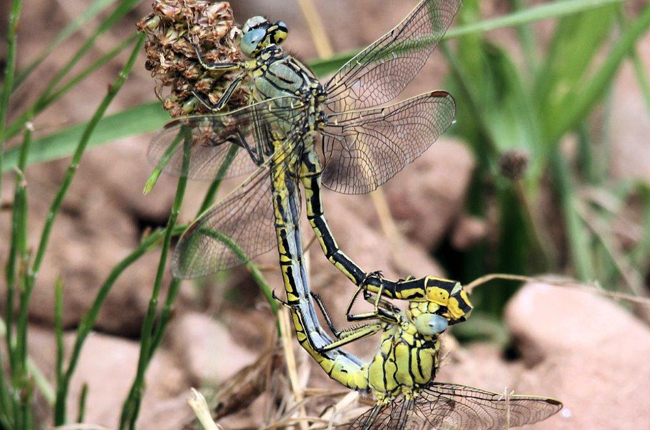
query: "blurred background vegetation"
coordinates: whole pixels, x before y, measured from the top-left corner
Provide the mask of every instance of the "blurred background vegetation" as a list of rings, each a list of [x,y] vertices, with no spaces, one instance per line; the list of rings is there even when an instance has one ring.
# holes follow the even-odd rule
[[[440,48],[448,72],[443,87],[456,97],[458,124],[449,131],[467,143],[477,161],[464,211],[487,223],[489,234],[460,251],[447,239],[433,253],[450,277],[466,283],[490,272],[531,275],[552,273],[569,276],[604,289],[646,297],[650,272],[650,175],[628,171],[617,162],[619,109],[627,103],[626,93],[614,90],[623,67],[629,68],[626,83],[642,102],[640,117],[650,118],[650,82],[640,51],[650,25],[650,7],[646,2],[615,0],[570,0],[551,2],[465,0],[455,23]],[[149,11],[150,4],[137,0],[96,0],[83,3],[54,37],[43,38],[38,54],[23,57],[20,41],[39,34],[39,29],[20,24],[31,6],[30,1],[12,0],[0,5],[2,20],[2,95],[0,99],[0,141],[2,145],[2,241],[9,245],[1,256],[5,285],[2,364],[8,370],[0,382],[0,428],[35,428],[31,399],[35,391],[43,392],[54,411],[56,426],[72,421],[65,409],[69,387],[83,343],[93,328],[107,295],[124,270],[151,250],[167,245],[183,228],[175,225],[177,213],[168,220],[151,221],[151,227],[167,226],[147,234],[141,243],[112,269],[99,289],[94,289],[92,306],[78,324],[73,351],[66,361],[63,356],[63,282],[56,287],[57,371],[53,387],[33,367],[27,354],[29,307],[39,271],[47,254],[57,251],[49,236],[84,155],[95,147],[157,130],[169,119],[158,100],[129,97],[120,109],[108,109],[134,68],[140,68],[143,38],[135,32],[134,22]],[[158,272],[141,333],[138,372],[123,408],[120,428],[133,427],[139,412],[146,370],[169,322],[180,283],[173,280],[164,297],[161,291],[166,262],[164,251],[158,262]],[[54,194],[43,226],[30,223],[28,166],[64,158],[68,168]],[[502,285],[477,290],[473,300],[480,316],[456,332],[463,339],[490,336],[499,331],[503,306],[518,286],[504,281]],[[38,121],[41,115],[85,85],[108,67],[114,82],[90,99],[73,99],[77,109],[85,112],[86,122],[53,127]],[[316,48],[306,60],[320,77],[326,77],[351,57],[355,51],[331,54],[319,44],[330,30],[316,8],[307,12],[306,21]],[[254,13],[259,4],[233,4],[239,22],[248,18],[238,8]],[[62,58],[57,67],[39,75],[34,73],[52,57]],[[642,148],[625,148],[650,161],[650,153]],[[175,196],[179,207],[185,185],[181,180]],[[83,406],[77,420],[83,421]],[[647,135],[639,139],[647,146]]]

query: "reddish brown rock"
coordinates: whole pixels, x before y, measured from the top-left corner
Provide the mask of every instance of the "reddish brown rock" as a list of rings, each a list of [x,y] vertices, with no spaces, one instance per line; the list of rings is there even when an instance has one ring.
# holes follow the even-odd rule
[[[610,117],[612,144],[612,154],[604,154],[612,164],[615,175],[622,178],[650,180],[650,170],[648,166],[650,162],[650,148],[647,138],[650,133],[650,121],[648,113],[650,108],[645,99],[633,66],[632,62],[624,62],[616,80],[616,90]],[[638,56],[647,71],[650,66],[650,38],[647,34],[636,45]]]
[[[564,402],[565,408],[562,416],[537,425],[539,429],[593,429],[597,430],[614,429],[620,430],[650,428],[650,414],[642,413],[650,402],[650,360],[650,329],[616,303],[592,293],[540,284],[530,284],[521,289],[508,305],[506,312],[506,321],[516,338],[524,360],[530,369],[523,374],[525,386],[535,386],[541,394],[553,396]]]
[[[451,240],[453,247],[459,250],[465,250],[473,246],[487,237],[489,229],[488,225],[485,219],[472,216],[462,216],[457,222],[452,235]]]
[[[178,317],[169,328],[169,340],[170,350],[179,361],[184,363],[185,371],[189,373],[193,379],[196,386],[205,384],[216,386],[227,380],[243,367],[255,361],[256,357],[254,353],[240,346],[239,342],[235,340],[223,325],[206,315],[193,312],[189,312]],[[260,343],[262,340],[262,333],[260,333]]]
[[[87,339],[71,384],[68,400],[68,413],[71,418],[76,416],[79,396],[83,383],[88,384],[88,392],[85,423],[116,429],[122,406],[135,376],[140,347],[138,342],[92,332]],[[138,428],[175,429],[188,411],[184,400],[190,385],[184,370],[166,350],[159,350],[153,358],[146,375],[146,390],[142,405],[142,411],[138,423]],[[36,364],[45,374],[50,381],[54,380],[55,352],[55,340],[52,330],[30,326],[30,355]],[[66,357],[70,357],[70,351],[77,334],[72,332],[65,335]]]
[[[403,228],[407,236],[428,249],[434,249],[462,211],[474,164],[473,157],[469,149],[460,142],[443,137],[418,159],[412,163],[384,186],[391,212],[399,226]]]

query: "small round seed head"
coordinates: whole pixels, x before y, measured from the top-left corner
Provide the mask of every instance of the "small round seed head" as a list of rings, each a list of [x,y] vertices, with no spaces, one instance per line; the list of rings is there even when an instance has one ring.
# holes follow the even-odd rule
[[[213,2],[205,0],[154,0],[152,13],[140,20],[137,25],[139,30],[147,35],[145,46],[146,59],[145,67],[156,80],[155,93],[172,117],[209,113],[210,111],[193,96],[192,89],[214,103],[219,100],[224,91],[236,77],[236,73],[206,70],[199,62],[195,50],[195,45],[205,62],[240,62],[243,58],[239,45],[241,30],[236,26],[229,2]],[[226,108],[233,109],[246,105],[251,94],[246,83],[238,88],[230,98]]]
[[[502,154],[502,155],[499,161],[501,174],[511,180],[518,180],[523,176],[527,169],[529,160],[529,156],[526,152],[519,150],[511,150]]]

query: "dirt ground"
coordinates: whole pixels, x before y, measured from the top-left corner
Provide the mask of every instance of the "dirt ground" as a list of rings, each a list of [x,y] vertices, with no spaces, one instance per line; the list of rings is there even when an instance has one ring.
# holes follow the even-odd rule
[[[592,294],[531,283],[520,290],[507,307],[505,322],[514,339],[512,357],[492,344],[457,345],[450,336],[450,350],[438,380],[472,385],[499,392],[505,390],[555,397],[565,402],[565,411],[533,428],[596,430],[650,429],[650,414],[642,413],[650,402],[650,328],[613,301]],[[51,329],[54,311],[54,283],[59,276],[64,280],[66,341],[70,347],[75,335],[74,330],[112,268],[135,248],[144,232],[165,224],[173,200],[174,178],[162,178],[152,195],[141,195],[151,168],[145,157],[150,136],[138,136],[87,151],[53,232],[50,249],[37,283],[30,312],[30,355],[51,379],[54,371],[54,337]],[[383,188],[400,236],[387,237],[369,196],[344,196],[327,192],[325,202],[330,224],[342,249],[367,271],[382,270],[387,277],[445,275],[443,268],[430,256],[443,240],[451,238],[458,247],[484,234],[485,224],[464,214],[464,201],[476,160],[463,142],[445,137]],[[177,429],[190,412],[185,402],[190,386],[220,386],[246,365],[253,363],[271,342],[275,328],[268,309],[249,275],[241,269],[225,280],[210,281],[199,290],[190,282],[183,286],[180,302],[164,345],[147,374],[148,386],[139,423],[141,429]],[[115,285],[84,351],[71,394],[70,414],[75,414],[76,399],[83,383],[90,385],[86,422],[115,429],[123,399],[135,374],[139,345],[137,341],[154,278],[159,253],[153,251],[128,270]],[[650,178],[649,120],[629,63],[616,80],[613,157],[617,176]],[[335,52],[344,52],[370,43],[407,14],[415,2],[379,2],[375,0],[334,0],[317,3]],[[26,64],[58,30],[87,6],[88,0],[77,2],[26,2],[21,28],[19,67]],[[40,133],[87,120],[125,59],[124,54],[44,113],[34,125]],[[283,20],[291,27],[287,48],[305,59],[316,58],[316,51],[295,0],[247,0],[232,3],[239,22],[256,13]],[[35,246],[47,209],[69,161],[63,160],[32,166],[27,171],[30,196],[30,246]],[[335,312],[335,322],[344,327],[342,311],[354,289],[327,261],[316,245],[309,252],[312,287]],[[144,54],[109,112],[153,100],[153,81],[144,67]],[[401,98],[442,87],[446,66],[437,52]],[[64,55],[51,57],[20,90],[16,110],[29,104],[46,78],[68,58]],[[125,22],[102,38],[86,63],[101,56],[134,28],[136,21],[150,10],[147,0]],[[296,348],[304,386],[338,388]],[[180,221],[189,221],[197,208],[206,185],[198,183],[191,185]],[[274,252],[258,260],[273,287],[282,291]],[[259,425],[262,414],[254,408],[224,421],[228,426]],[[378,339],[372,339],[350,349],[365,359],[372,355]],[[9,211],[0,211],[0,238],[9,238]],[[650,69],[650,36],[640,46],[640,55]],[[70,53],[82,43],[83,37],[75,37],[58,52]],[[2,190],[4,201],[12,200],[13,184],[6,179]],[[507,44],[513,33],[499,30],[493,37]],[[6,260],[8,242],[0,242],[0,261]],[[498,14],[502,10],[487,1],[486,13]],[[305,229],[305,242],[312,234]]]

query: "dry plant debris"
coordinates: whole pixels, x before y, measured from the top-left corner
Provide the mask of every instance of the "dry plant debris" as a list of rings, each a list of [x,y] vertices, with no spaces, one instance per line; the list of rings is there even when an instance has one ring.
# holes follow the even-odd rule
[[[209,62],[241,62],[242,55],[239,45],[241,31],[235,24],[232,8],[228,2],[212,2],[204,0],[155,0],[152,7],[154,11],[139,21],[137,25],[139,30],[147,35],[145,47],[147,59],[145,66],[156,80],[156,94],[172,117],[202,114],[210,112],[208,108],[201,104],[192,94],[192,89],[203,95],[213,103],[217,102],[225,90],[236,77],[236,73],[206,70],[199,62],[194,47],[197,47],[204,61]],[[233,109],[246,105],[250,94],[246,85],[242,85],[234,92],[226,108]]]

